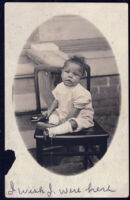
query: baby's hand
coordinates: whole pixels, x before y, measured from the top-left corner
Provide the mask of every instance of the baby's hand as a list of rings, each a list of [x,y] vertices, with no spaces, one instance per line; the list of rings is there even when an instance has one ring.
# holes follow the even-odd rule
[[[48,111],[43,111],[41,112],[44,118],[47,119],[48,119],[49,115],[48,116]]]

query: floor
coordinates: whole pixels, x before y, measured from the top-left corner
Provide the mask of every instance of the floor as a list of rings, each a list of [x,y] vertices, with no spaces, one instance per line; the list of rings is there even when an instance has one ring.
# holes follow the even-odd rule
[[[63,175],[72,175],[80,173],[84,171],[85,170],[83,162],[83,157],[79,156],[72,157],[68,157],[54,156],[52,158],[52,154],[50,152],[50,156],[47,156],[43,158],[43,162],[42,166],[55,173],[57,173]],[[34,149],[30,149],[29,151],[34,158],[36,158],[36,150]]]
[[[86,170],[84,167],[84,160],[83,156],[63,157],[58,156],[52,157],[52,156],[51,152],[50,155],[45,157],[44,157],[42,166],[55,173],[61,174],[64,175],[72,175],[80,173]],[[31,115],[23,115],[19,116],[16,116],[17,123],[20,131],[20,133],[24,141],[27,148],[32,156],[36,159],[36,152],[34,134],[36,124],[31,122],[30,117],[31,119]],[[115,131],[118,119],[118,117],[117,115],[113,115],[111,116],[96,116],[96,121],[98,121],[103,128],[109,133],[108,145],[108,147],[112,139],[114,132]],[[95,157],[97,156],[91,156],[91,159],[94,164],[99,160]],[[92,167],[91,163],[89,161],[88,164],[88,168]],[[64,148],[60,150],[63,151],[67,151]],[[81,146],[80,148],[81,152],[83,150]]]

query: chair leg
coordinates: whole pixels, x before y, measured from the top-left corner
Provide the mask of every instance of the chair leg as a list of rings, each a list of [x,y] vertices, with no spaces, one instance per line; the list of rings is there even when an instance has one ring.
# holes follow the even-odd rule
[[[92,168],[94,165],[91,159],[88,157],[88,161],[90,162]]]
[[[42,154],[43,140],[41,139],[36,139],[36,155],[37,161],[41,166],[42,164]]]
[[[107,140],[104,140],[100,145],[100,157],[99,155],[100,159],[103,157],[107,150]]]
[[[85,169],[89,168],[88,167],[88,154],[87,156],[88,150],[88,146],[84,146],[85,151],[84,162]]]

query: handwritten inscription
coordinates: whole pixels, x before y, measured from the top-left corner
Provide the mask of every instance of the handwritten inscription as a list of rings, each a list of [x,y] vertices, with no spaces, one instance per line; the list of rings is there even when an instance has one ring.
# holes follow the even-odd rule
[[[106,187],[100,187],[98,186],[94,188],[93,186],[92,188],[92,183],[90,182],[88,186],[85,190],[86,191],[89,193],[92,192],[96,193],[97,192],[115,192],[115,190],[111,189],[111,186],[109,185]]]
[[[73,188],[75,189],[70,188],[60,189],[59,190],[60,195],[67,194],[77,193],[81,193],[81,189],[79,187],[77,188]]]
[[[112,189],[113,188],[109,185],[106,187],[98,187],[100,186],[93,187],[91,181],[85,189],[81,188],[82,187],[72,188],[67,187],[63,188],[59,188],[56,192],[54,189],[51,183],[49,183],[48,188],[46,191],[43,187],[44,186],[40,186],[36,188],[23,188],[25,189],[16,186],[13,181],[10,181],[10,189],[8,191],[8,195],[10,195],[10,196],[15,194],[19,195],[30,194],[42,194],[44,196],[51,197],[55,195],[56,194],[61,196],[69,194],[78,194],[84,192],[90,193],[105,192],[105,193],[108,192],[116,192],[116,190]]]

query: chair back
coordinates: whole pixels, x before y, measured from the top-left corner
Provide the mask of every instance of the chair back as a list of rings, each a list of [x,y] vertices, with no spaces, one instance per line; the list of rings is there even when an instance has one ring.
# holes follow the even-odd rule
[[[90,92],[91,86],[91,80],[90,79],[91,75],[90,66],[87,64],[84,65],[85,69],[86,75],[81,78],[83,79],[87,79],[87,83],[86,86],[87,90],[89,90]]]

